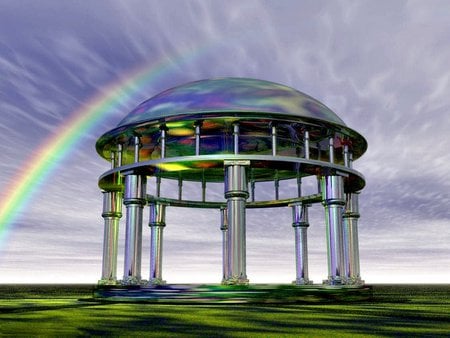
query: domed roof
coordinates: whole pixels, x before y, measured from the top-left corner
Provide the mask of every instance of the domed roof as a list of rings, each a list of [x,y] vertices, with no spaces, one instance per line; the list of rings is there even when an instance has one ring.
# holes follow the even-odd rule
[[[245,78],[218,78],[192,82],[169,89],[143,102],[132,111],[119,123],[118,127],[146,122],[179,115],[228,112],[237,113],[267,113],[273,115],[283,115],[316,119],[346,127],[345,123],[330,109],[318,101],[309,96],[290,87],[267,81]]]

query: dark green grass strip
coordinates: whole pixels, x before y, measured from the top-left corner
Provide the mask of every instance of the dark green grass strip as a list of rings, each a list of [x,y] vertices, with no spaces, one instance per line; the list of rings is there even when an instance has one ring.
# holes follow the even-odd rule
[[[75,287],[57,291],[49,287],[45,290],[33,287],[28,295],[25,285],[19,293],[10,289],[9,294],[3,293],[0,300],[0,333],[7,335],[36,336],[125,336],[152,335],[162,337],[199,337],[251,337],[338,336],[366,337],[370,336],[423,337],[447,337],[450,331],[450,286],[373,286],[374,296],[371,301],[353,303],[299,304],[286,304],[262,305],[254,304],[232,305],[203,305],[199,304],[169,305],[138,303],[103,303],[90,298],[92,287],[80,290]],[[6,291],[0,286],[0,292]]]

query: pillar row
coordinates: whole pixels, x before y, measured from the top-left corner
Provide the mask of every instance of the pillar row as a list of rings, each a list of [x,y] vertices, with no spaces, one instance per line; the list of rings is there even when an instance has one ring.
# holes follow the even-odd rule
[[[246,201],[249,196],[248,189],[247,175],[246,171],[251,162],[247,161],[225,161],[225,197],[227,200],[227,217],[228,221],[227,242],[228,246],[227,255],[227,274],[223,282],[225,284],[248,284],[246,272]]]
[[[166,225],[165,220],[166,208],[165,204],[158,203],[150,204],[150,209],[149,224],[151,231],[150,254],[150,270],[149,285],[162,285],[166,283],[162,278],[162,268],[163,246],[163,230]]]
[[[342,220],[343,212],[343,206],[345,205],[343,179],[341,176],[334,175],[324,176],[321,179],[321,185],[322,201],[325,211],[325,212],[327,247],[328,271],[328,279],[323,282],[332,285],[339,285],[344,283],[343,240]]]
[[[292,209],[293,221],[292,226],[294,227],[295,235],[295,247],[296,269],[296,280],[293,282],[297,285],[303,285],[312,284],[312,281],[309,280],[308,263],[307,231],[309,226],[308,213],[308,205],[299,203],[291,205]]]
[[[103,191],[103,211],[102,216],[104,219],[104,230],[103,249],[102,272],[101,279],[98,284],[109,285],[113,285],[117,283],[117,267],[118,245],[119,223],[122,216],[122,201],[123,199],[122,192],[118,191]]]
[[[123,284],[128,285],[137,285],[141,283],[141,268],[142,246],[142,230],[143,208],[146,203],[145,195],[146,193],[146,177],[142,175],[130,174],[125,176],[125,182],[124,203],[126,207],[126,223],[125,246],[124,269]]]

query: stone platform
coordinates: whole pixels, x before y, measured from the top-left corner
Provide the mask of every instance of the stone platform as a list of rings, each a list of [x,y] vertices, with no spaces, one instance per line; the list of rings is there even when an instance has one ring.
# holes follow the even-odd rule
[[[94,297],[98,300],[110,302],[139,302],[162,303],[231,303],[235,304],[244,303],[312,303],[341,302],[353,302],[370,300],[372,296],[372,288],[368,286],[344,286],[310,285],[301,286],[289,285],[260,284],[232,286],[217,285],[183,284],[185,285],[143,286],[98,286],[94,292]]]

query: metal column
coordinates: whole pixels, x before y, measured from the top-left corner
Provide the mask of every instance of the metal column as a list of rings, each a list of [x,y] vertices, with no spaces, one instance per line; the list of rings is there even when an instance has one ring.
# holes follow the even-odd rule
[[[130,174],[125,177],[125,188],[124,203],[126,207],[126,229],[125,248],[124,271],[123,284],[130,285],[141,284],[141,267],[142,245],[142,224],[143,208],[146,203],[145,194],[146,177],[142,175]]]
[[[245,161],[225,161],[225,198],[227,199],[228,221],[228,273],[223,283],[226,284],[248,284],[248,280],[246,274],[246,199],[249,197],[246,171],[251,162]]]
[[[308,213],[308,205],[304,205],[300,203],[291,205],[293,214],[293,221],[292,225],[295,231],[295,240],[296,274],[296,280],[293,282],[297,285],[303,285],[312,284],[312,281],[309,280],[308,265],[307,231],[308,226],[309,228]]]
[[[163,230],[166,225],[165,220],[165,213],[166,205],[158,203],[150,204],[150,210],[149,225],[151,229],[150,256],[150,272],[149,285],[162,285],[166,283],[162,278],[162,266],[163,244]]]
[[[223,270],[222,283],[225,283],[229,275],[229,271],[228,270],[229,266],[228,259],[228,212],[227,208],[222,208],[220,209],[221,215],[221,226],[220,228],[222,232],[222,260]]]
[[[358,202],[358,193],[350,193],[346,195],[346,203],[343,218],[343,231],[344,253],[344,259],[346,283],[352,285],[361,285],[365,282],[361,280],[360,273],[359,251],[358,236],[358,219],[360,216]]]
[[[334,175],[332,176],[323,176],[321,180],[322,186],[322,201],[325,211],[327,244],[328,264],[328,279],[324,283],[332,285],[338,285],[343,284],[343,270],[344,266],[343,259],[343,242],[342,238],[343,234],[342,227],[342,221],[343,207],[345,204],[344,196],[343,177]]]
[[[346,284],[353,285],[363,285],[364,283],[360,276],[359,246],[358,241],[358,220],[360,216],[359,211],[359,205],[358,201],[359,197],[359,192],[345,193],[346,202],[343,217],[343,231],[344,253],[344,265],[346,281]],[[353,155],[350,148],[352,144],[345,139],[343,151],[344,165],[352,169]]]
[[[103,211],[102,216],[104,219],[104,236],[103,249],[102,272],[101,279],[98,284],[107,285],[113,285],[117,283],[117,266],[118,244],[119,222],[122,215],[122,201],[123,199],[121,191],[107,191],[103,193]]]

